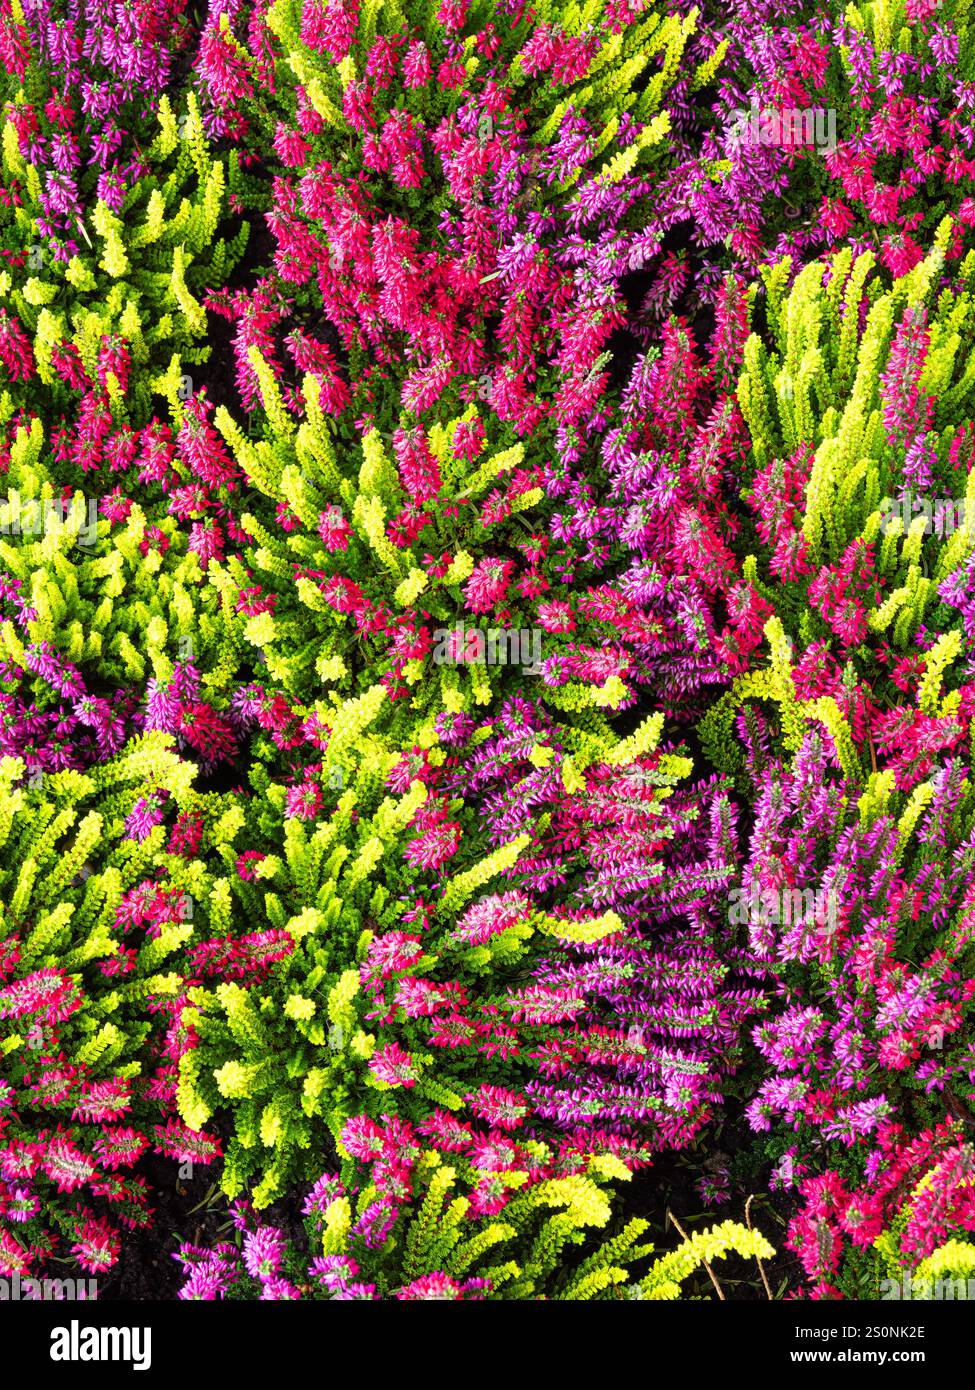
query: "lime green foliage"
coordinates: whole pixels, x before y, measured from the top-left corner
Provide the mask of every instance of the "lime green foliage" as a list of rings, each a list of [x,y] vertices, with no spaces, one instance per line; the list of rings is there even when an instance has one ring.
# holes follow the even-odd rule
[[[143,425],[151,413],[154,393],[175,399],[185,366],[208,359],[206,315],[201,302],[205,289],[222,284],[240,257],[247,240],[248,224],[233,225],[231,205],[239,207],[242,187],[236,154],[214,159],[204,135],[195,98],[191,95],[179,119],[165,96],[161,99],[156,137],[145,153],[151,173],[140,181],[118,214],[99,201],[77,219],[77,252],[66,261],[55,257],[38,231],[40,173],[20,155],[15,127],[8,118],[0,134],[3,182],[20,193],[20,204],[0,212],[0,246],[16,256],[0,274],[0,306],[14,314],[31,338],[47,419],[71,397],[51,363],[51,349],[70,343],[77,349],[91,381],[95,381],[97,352],[105,336],[117,335],[129,348],[134,370],[128,391],[109,377],[106,390],[116,424]],[[0,421],[6,421],[23,400],[23,388],[8,388],[0,394]]]
[[[311,1249],[326,1255],[353,1254],[363,1278],[374,1282],[380,1299],[437,1271],[455,1280],[486,1279],[488,1299],[573,1301],[680,1298],[682,1285],[706,1264],[736,1253],[747,1259],[773,1257],[774,1249],[762,1236],[730,1221],[688,1237],[675,1251],[655,1259],[646,1272],[639,1272],[656,1250],[644,1238],[650,1223],[634,1218],[612,1235],[612,1184],[631,1180],[625,1165],[608,1155],[579,1160],[578,1171],[546,1177],[556,1156],[550,1145],[528,1140],[523,1149],[538,1169],[488,1173],[452,1156],[447,1163],[435,1149],[418,1154],[412,1171],[413,1196],[381,1250],[369,1249],[352,1228],[367,1215],[378,1194],[374,1185],[363,1186],[351,1199],[341,1191],[325,1208]],[[505,1190],[505,1203],[494,1213],[482,1211],[485,1185]]]
[[[47,642],[66,661],[79,668],[85,678],[117,687],[143,687],[149,678],[168,683],[175,662],[194,662],[206,673],[204,686],[227,698],[229,678],[239,663],[217,591],[206,584],[197,554],[187,548],[187,534],[174,517],[164,515],[154,521],[138,503],[132,504],[126,521],[111,523],[99,514],[97,500],[79,488],[63,507],[62,490],[53,479],[42,424],[35,418],[30,429],[17,429],[0,498],[0,562],[6,575],[20,581],[20,593],[35,615],[20,626],[8,619],[0,627],[0,648],[5,659],[21,665],[25,644]]]

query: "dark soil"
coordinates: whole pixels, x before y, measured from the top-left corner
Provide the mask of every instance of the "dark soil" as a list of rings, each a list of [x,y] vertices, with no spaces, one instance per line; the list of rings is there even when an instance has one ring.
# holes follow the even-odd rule
[[[747,1186],[732,1181],[728,1198],[719,1206],[706,1206],[696,1188],[697,1180],[708,1171],[709,1162],[722,1165],[748,1148],[754,1139],[743,1118],[723,1119],[688,1151],[663,1153],[655,1159],[652,1167],[636,1174],[631,1183],[623,1188],[623,1213],[627,1219],[640,1216],[651,1224],[647,1236],[662,1255],[680,1243],[679,1227],[688,1235],[727,1220],[748,1224],[765,1236],[777,1253],[773,1259],[761,1262],[772,1297],[778,1299],[803,1282],[799,1259],[784,1247],[786,1229],[799,1204],[794,1194],[768,1191],[768,1169],[755,1168],[754,1183]],[[714,1273],[727,1301],[763,1301],[769,1298],[757,1263],[732,1256],[714,1264]],[[685,1284],[685,1295],[714,1297],[714,1288],[705,1269]]]
[[[136,1169],[150,1184],[154,1206],[153,1224],[148,1230],[128,1233],[122,1244],[121,1258],[106,1278],[99,1280],[99,1301],[167,1301],[176,1299],[186,1275],[174,1255],[182,1242],[209,1248],[218,1241],[234,1242],[236,1234],[231,1223],[227,1201],[216,1187],[216,1170],[197,1164],[191,1177],[180,1178],[180,1164],[154,1155],[143,1160]],[[307,1244],[301,1209],[304,1187],[293,1188],[288,1197],[262,1213],[262,1220],[281,1229],[300,1251]]]

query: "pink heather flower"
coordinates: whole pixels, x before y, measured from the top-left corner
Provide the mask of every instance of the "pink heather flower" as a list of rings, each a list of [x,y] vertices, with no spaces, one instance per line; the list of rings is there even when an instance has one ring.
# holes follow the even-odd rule
[[[271,1277],[263,1281],[260,1301],[279,1301],[298,1300],[302,1297],[300,1291],[286,1279],[279,1277]]]
[[[286,816],[308,821],[315,820],[321,813],[323,804],[321,790],[316,783],[307,782],[288,790],[286,798]]]
[[[351,50],[359,20],[359,6],[356,0],[311,0],[302,7],[300,38],[302,43],[316,52],[327,56],[336,62],[346,57]]]
[[[492,1125],[497,1125],[506,1130],[512,1130],[522,1125],[531,1108],[524,1097],[498,1086],[482,1085],[478,1091],[466,1097],[474,1113]]]
[[[467,82],[467,73],[465,65],[458,60],[446,60],[441,63],[437,71],[437,79],[439,86],[448,92],[465,86]]]
[[[197,67],[208,94],[217,107],[230,108],[238,101],[253,96],[253,88],[248,67],[230,33],[224,32],[212,17],[198,42]]]
[[[492,936],[500,934],[525,919],[533,911],[530,901],[518,892],[513,891],[500,895],[496,894],[483,898],[464,913],[451,933],[449,939],[464,946],[480,946]]]
[[[31,1014],[38,1014],[41,1020],[50,1023],[63,1022],[81,1007],[82,1001],[76,986],[65,972],[52,967],[44,967],[9,985],[0,992],[0,1017],[21,1017]]]
[[[97,357],[97,375],[99,383],[107,390],[109,373],[113,374],[123,393],[127,391],[131,366],[131,354],[127,344],[118,334],[103,335]]]
[[[112,524],[123,523],[128,519],[133,504],[131,499],[122,496],[120,487],[117,487],[101,498],[98,504],[98,509]]]
[[[505,598],[515,566],[511,561],[486,558],[477,565],[465,584],[464,593],[467,608],[476,613],[487,613],[496,608]]]
[[[85,1083],[71,1117],[87,1123],[100,1122],[118,1119],[131,1109],[131,1082],[121,1076],[91,1083]]]
[[[485,444],[485,430],[483,422],[479,418],[472,421],[461,421],[455,428],[451,443],[451,451],[455,458],[463,459],[470,463],[476,460],[483,451]]]
[[[277,595],[272,594],[264,596],[261,585],[255,585],[240,590],[235,606],[235,612],[242,613],[248,616],[254,616],[263,612],[273,612],[277,603]]]
[[[401,484],[414,504],[420,505],[437,494],[441,486],[439,467],[429,448],[425,432],[418,425],[407,429],[399,428],[393,433],[393,447],[396,458]]]
[[[352,1282],[337,1285],[332,1297],[336,1301],[376,1301],[378,1297],[375,1285],[361,1282]]]
[[[147,797],[137,799],[125,823],[125,832],[127,837],[139,841],[145,840],[151,832],[153,828],[161,823],[164,817],[164,806],[169,793],[162,789],[157,789]]]
[[[854,1244],[862,1246],[871,1245],[881,1233],[885,1227],[883,1204],[879,1198],[854,1195],[845,1209],[840,1214],[840,1225],[851,1237]]]
[[[405,793],[415,779],[426,781],[431,774],[427,751],[415,746],[410,752],[403,754],[387,775],[386,785],[398,793]]]
[[[287,533],[295,532],[301,529],[302,523],[300,518],[292,509],[287,501],[276,503],[276,520],[281,529]]]
[[[436,1108],[427,1118],[418,1125],[418,1131],[430,1139],[438,1148],[450,1152],[463,1152],[469,1149],[473,1141],[473,1134],[470,1125],[457,1119],[453,1114]]]
[[[313,147],[296,131],[279,122],[276,128],[274,140],[275,153],[284,165],[296,169],[304,168]]]
[[[365,1162],[370,1162],[384,1153],[386,1146],[386,1137],[380,1126],[366,1116],[355,1116],[347,1122],[342,1131],[342,1144],[353,1156]]]
[[[352,1257],[337,1255],[314,1257],[309,1267],[309,1274],[316,1278],[325,1288],[334,1289],[352,1280],[359,1271],[359,1267]]]
[[[97,1165],[89,1156],[83,1153],[62,1133],[49,1139],[41,1164],[42,1169],[55,1184],[59,1192],[70,1192],[90,1181],[97,1171]]]
[[[354,1235],[360,1237],[368,1249],[380,1249],[386,1242],[399,1217],[400,1211],[399,1205],[393,1197],[386,1196],[367,1205],[351,1229]]]
[[[179,812],[170,834],[166,849],[167,853],[178,855],[185,858],[194,858],[200,850],[203,832],[203,815],[201,811]]]
[[[184,404],[184,420],[177,437],[179,455],[193,481],[201,481],[209,487],[235,487],[239,471],[221,438],[208,421],[213,408],[205,399],[205,393],[201,391]]]
[[[832,239],[840,239],[846,236],[855,221],[854,215],[848,207],[840,200],[831,198],[823,198],[820,210],[820,223],[829,233]]]
[[[165,1126],[159,1125],[153,1126],[156,1139],[155,1152],[161,1153],[178,1162],[190,1162],[206,1166],[222,1155],[220,1139],[201,1131],[194,1131],[180,1119],[170,1117]]]
[[[567,603],[555,600],[544,602],[539,604],[536,610],[537,622],[547,633],[567,633],[575,630],[576,622],[571,606]]]
[[[148,1139],[130,1127],[103,1127],[93,1148],[103,1169],[114,1170],[120,1167],[128,1167],[134,1165],[149,1146]]]
[[[239,856],[236,862],[236,869],[239,877],[245,881],[255,881],[256,877],[254,868],[267,857],[264,853],[254,850],[248,850]]]
[[[214,1301],[224,1297],[230,1284],[230,1273],[222,1263],[214,1261],[197,1263],[192,1269],[186,1282],[179,1290],[177,1296],[180,1300],[195,1301]]]
[[[40,1204],[38,1200],[26,1187],[15,1186],[9,1194],[4,1214],[6,1218],[17,1223],[24,1223],[36,1215],[40,1208]]]
[[[394,995],[394,1005],[402,1010],[407,1018],[432,1017],[443,1007],[445,1002],[443,988],[431,981],[406,977],[397,982]]]
[[[477,1184],[471,1196],[469,1214],[477,1216],[494,1216],[501,1212],[507,1204],[513,1191],[498,1173],[484,1175]]]
[[[393,931],[373,938],[367,949],[366,958],[359,971],[364,982],[387,980],[397,972],[406,969],[423,954],[420,938],[400,931]]]
[[[332,1201],[344,1194],[344,1188],[336,1175],[324,1174],[311,1188],[303,1204],[302,1211],[306,1216],[323,1214]]]
[[[38,1171],[44,1150],[42,1144],[30,1145],[15,1139],[7,1149],[0,1151],[0,1174],[6,1182],[12,1182],[22,1178],[31,1178]]]
[[[222,527],[212,518],[207,518],[192,524],[187,549],[199,555],[201,568],[206,571],[211,560],[223,558],[225,542]]]
[[[184,706],[181,710],[176,731],[187,744],[201,754],[203,763],[209,768],[233,756],[236,748],[236,738],[233,728],[206,702],[195,702]]]
[[[393,1087],[400,1086],[410,1088],[415,1085],[419,1075],[417,1068],[410,1054],[402,1049],[398,1043],[392,1042],[374,1052],[369,1064],[369,1069],[377,1079]]]
[[[414,41],[409,46],[403,60],[402,69],[403,80],[406,87],[415,89],[426,85],[430,80],[432,70],[429,53],[426,44],[421,41]]]
[[[9,1230],[0,1227],[0,1276],[7,1277],[17,1274],[22,1276],[28,1274],[31,1256]]]
[[[527,1161],[514,1141],[493,1134],[488,1136],[478,1136],[475,1140],[470,1153],[470,1161],[473,1167],[484,1172],[501,1172],[527,1167]]]
[[[6,309],[0,309],[0,362],[5,367],[9,380],[14,382],[29,379],[34,373],[34,360],[30,341],[17,320],[9,315]]]
[[[459,847],[462,833],[460,825],[454,822],[446,822],[428,830],[418,837],[406,843],[403,853],[405,859],[416,867],[427,871],[437,868],[453,856]]]
[[[893,234],[884,239],[881,249],[881,260],[894,277],[901,277],[909,273],[924,257],[924,251],[907,235]]]
[[[333,504],[320,513],[318,525],[318,533],[328,551],[333,552],[347,550],[350,537],[352,533],[351,527],[338,506]]]
[[[339,575],[334,575],[322,589],[323,595],[328,603],[339,613],[360,613],[366,610],[368,603],[359,586]]]
[[[279,1230],[269,1227],[262,1227],[245,1235],[243,1246],[243,1260],[249,1274],[255,1279],[265,1280],[277,1274],[280,1267],[284,1251],[284,1237]]]
[[[403,1301],[462,1301],[468,1295],[476,1299],[482,1296],[483,1291],[490,1289],[490,1281],[486,1279],[470,1279],[460,1283],[442,1272],[435,1272],[420,1277],[396,1292],[394,1297]]]
[[[121,1248],[121,1242],[117,1233],[108,1226],[104,1219],[88,1219],[76,1232],[77,1239],[71,1248],[82,1268],[91,1273],[96,1274],[112,1267],[117,1261]]]

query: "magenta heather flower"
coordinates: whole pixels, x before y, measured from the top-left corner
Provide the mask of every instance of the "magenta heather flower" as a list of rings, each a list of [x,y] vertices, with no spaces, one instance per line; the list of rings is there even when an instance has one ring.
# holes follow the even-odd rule
[[[477,565],[464,586],[464,594],[467,608],[476,613],[486,613],[495,611],[505,598],[515,567],[512,562],[486,558]]]
[[[500,893],[482,899],[463,914],[450,934],[450,939],[461,945],[470,946],[482,945],[491,937],[507,930],[531,914],[532,906],[529,900],[517,892]]]
[[[121,1248],[121,1242],[118,1236],[102,1219],[91,1219],[84,1222],[77,1231],[76,1242],[71,1248],[81,1266],[89,1272],[95,1274],[111,1268],[117,1261]]]
[[[405,1301],[459,1301],[468,1297],[479,1298],[491,1287],[489,1280],[476,1278],[463,1281],[458,1281],[441,1272],[423,1275],[395,1292],[395,1298]]]
[[[169,793],[158,789],[148,797],[138,799],[126,820],[125,827],[127,835],[134,840],[141,841],[147,838],[153,828],[162,822],[165,812],[165,803]]]
[[[418,1078],[418,1070],[410,1054],[404,1051],[398,1043],[392,1042],[383,1047],[377,1049],[370,1060],[369,1069],[376,1078],[389,1086],[410,1088],[416,1085]]]
[[[248,1273],[254,1278],[266,1281],[277,1275],[284,1252],[284,1237],[280,1231],[269,1227],[260,1227],[256,1231],[245,1233],[243,1245],[243,1260]]]

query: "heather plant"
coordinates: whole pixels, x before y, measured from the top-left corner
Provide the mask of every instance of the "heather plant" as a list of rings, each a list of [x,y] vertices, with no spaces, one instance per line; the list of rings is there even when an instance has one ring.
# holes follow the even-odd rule
[[[174,806],[189,797],[192,768],[180,761],[163,735],[152,733],[84,773],[69,770],[29,777],[22,758],[0,759],[0,1056],[0,1265],[5,1275],[26,1273],[70,1249],[84,1269],[94,1274],[113,1266],[120,1250],[120,1229],[146,1226],[151,1211],[145,1180],[130,1171],[150,1145],[170,1143],[161,1121],[171,1109],[152,1089],[152,1001],[173,998],[181,987],[177,953],[194,932],[185,889],[157,877],[151,896],[157,906],[150,923],[128,910],[141,879],[164,870],[163,829],[133,835],[132,821],[147,798],[169,799]],[[198,1136],[197,1158],[208,1162],[206,1137]]]
[[[160,5],[132,5],[117,9],[99,0],[5,0],[0,13],[0,49],[3,71],[0,89],[4,102],[15,102],[30,138],[31,161],[44,175],[41,203],[46,222],[45,237],[76,231],[71,220],[78,194],[91,188],[117,211],[143,171],[141,145],[155,120],[155,105],[169,84],[174,62],[189,36],[184,0],[166,0]]]
[[[953,758],[909,793],[898,790],[890,770],[855,780],[838,750],[851,739],[841,720],[824,722],[815,702],[794,701],[784,656],[778,674],[783,723],[807,723],[795,758],[784,764],[771,752],[767,717],[756,708],[739,717],[751,775],[761,782],[740,893],[729,906],[729,916],[747,929],[753,965],[772,995],[768,1018],[752,1031],[761,1067],[745,1112],[754,1131],[768,1137],[767,1152],[776,1159],[772,1187],[797,1188],[811,1201],[835,1177],[851,1191],[869,1178],[871,1229],[876,1236],[891,1215],[875,1185],[895,1159],[895,1141],[938,1123],[946,1109],[966,1116],[975,1097],[975,1055],[970,1042],[973,984],[972,929],[972,792],[965,761]],[[841,1249],[817,1234],[822,1214],[814,1205],[792,1231],[810,1278],[830,1281]],[[829,1217],[862,1244],[853,1221],[836,1208]],[[882,1162],[868,1152],[879,1143],[885,1154]]]
[[[0,1273],[19,1276],[72,1256],[98,1274],[151,1215],[147,1154],[206,1166],[233,1205],[233,1238],[179,1240],[185,1299],[596,1299],[697,1297],[715,1259],[772,1257],[764,1237],[727,1220],[660,1257],[613,1203],[666,1151],[698,1164],[732,1097],[754,1137],[730,1168],[767,1164],[811,1298],[921,1297],[971,1276],[975,803],[971,782],[975,573],[972,65],[967,0],[886,0],[825,10],[789,0],[706,10],[651,1],[291,0],[108,8],[99,0],[0,0],[0,986]],[[306,1240],[283,1225],[303,1184]],[[697,1190],[726,1204],[729,1173]]]
[[[251,441],[226,409],[213,417],[237,472],[268,500],[240,518],[252,545],[209,571],[237,625],[240,647],[265,668],[284,696],[324,715],[314,698],[324,683],[332,700],[382,684],[390,705],[391,728],[406,747],[414,712],[474,712],[532,680],[539,698],[571,718],[632,706],[641,686],[655,685],[668,710],[688,718],[702,689],[745,669],[770,609],[738,572],[730,543],[741,528],[723,498],[745,445],[743,421],[729,390],[738,368],[748,318],[744,286],[730,279],[721,302],[721,326],[703,367],[685,324],[669,324],[662,355],[637,364],[619,421],[604,445],[609,483],[593,488],[583,471],[531,463],[536,453],[475,405],[421,427],[404,415],[391,435],[370,428],[354,447],[322,409],[328,378],[309,370],[302,384],[302,413],[292,421],[263,353],[252,345],[248,357],[260,377],[261,433],[268,437]],[[723,394],[712,409],[706,394],[713,383]],[[729,619],[721,631],[717,614],[723,604]]]
[[[246,221],[228,240],[228,214],[241,208],[242,185],[236,154],[215,160],[204,138],[194,97],[190,96],[180,122],[165,96],[159,102],[154,139],[146,146],[138,179],[119,203],[82,192],[70,203],[69,230],[51,240],[44,217],[43,185],[22,104],[8,108],[1,137],[5,199],[0,240],[5,266],[0,272],[0,355],[7,379],[0,400],[0,417],[6,423],[17,410],[41,410],[46,427],[60,426],[63,481],[74,484],[91,471],[124,472],[130,468],[139,442],[137,432],[151,423],[154,395],[178,404],[194,395],[194,382],[184,368],[204,361],[209,353],[203,291],[225,281],[248,239]]]
[[[797,238],[800,246],[848,244],[854,255],[869,249],[892,278],[900,277],[921,261],[946,213],[957,219],[955,243],[946,252],[951,260],[971,244],[971,228],[975,222],[975,139],[967,117],[975,68],[975,47],[965,0],[887,0],[848,8],[836,15],[815,14],[809,25],[787,36],[791,60],[779,83],[774,104],[835,111],[836,139],[815,150],[806,140],[797,159],[793,141],[786,142],[791,181],[787,198],[809,207],[809,215]],[[793,250],[787,233],[774,248],[779,253]]]
[[[870,249],[892,279],[919,263],[945,213],[958,217],[958,240],[950,255],[971,244],[974,139],[967,117],[975,61],[966,3],[901,0],[842,7],[809,6],[800,0],[758,0],[758,4],[736,3],[706,17],[689,43],[693,59],[704,62],[721,46],[723,57],[715,75],[716,99],[709,111],[674,109],[678,159],[654,192],[654,222],[669,233],[685,224],[695,254],[671,251],[654,263],[655,278],[636,314],[634,327],[647,333],[679,297],[688,305],[715,298],[726,258],[748,274],[789,254],[796,268],[826,249],[849,245],[855,254]]]
[[[750,441],[734,394],[754,291],[729,275],[717,300],[714,331],[705,357],[687,320],[673,316],[664,323],[660,342],[638,357],[602,440],[598,470],[590,462],[568,469],[559,461],[544,466],[544,489],[560,503],[550,526],[562,592],[537,598],[536,621],[548,632],[569,634],[577,642],[585,635],[607,660],[611,652],[630,691],[649,699],[671,718],[687,721],[703,711],[706,697],[748,667],[770,608],[743,572],[735,550],[741,531],[734,494]]]
[[[858,781],[874,768],[889,769],[905,791],[933,772],[938,759],[958,751],[967,736],[970,699],[966,655],[970,535],[968,526],[932,525],[934,500],[966,509],[970,481],[967,409],[973,380],[970,278],[975,265],[969,254],[949,284],[939,283],[952,227],[946,221],[927,259],[885,291],[875,276],[872,253],[854,259],[849,249],[805,267],[787,293],[788,260],[765,276],[769,343],[756,333],[746,343],[738,398],[751,436],[744,497],[753,513],[755,532],[742,541],[743,571],[778,624],[773,645],[794,669],[789,677],[795,697],[833,733],[842,721],[846,731],[837,744],[846,774]],[[774,663],[742,677],[711,708],[701,726],[706,750],[718,767],[730,772],[742,768],[744,755],[735,742],[734,719],[742,696],[787,695]],[[786,713],[777,728],[778,748],[795,751],[805,722]]]
[[[685,1146],[705,1127],[740,1059],[741,1026],[762,1007],[761,997],[735,970],[738,932],[729,927],[722,905],[737,875],[736,810],[718,779],[689,782],[693,765],[683,748],[658,748],[664,719],[654,715],[625,740],[553,726],[542,711],[517,698],[505,704],[489,740],[472,734],[457,781],[483,799],[489,841],[500,845],[517,833],[528,841],[518,861],[505,873],[516,891],[467,915],[482,934],[504,922],[504,903],[552,894],[569,920],[597,910],[615,915],[622,926],[615,932],[558,943],[533,966],[531,984],[517,992],[517,1017],[554,1024],[538,1053],[542,1075],[525,1088],[536,1110],[582,1141],[594,1125],[605,1141],[638,1163],[655,1150]]]
[[[23,756],[31,773],[86,766],[117,753],[131,733],[152,728],[176,735],[180,749],[207,770],[235,755],[244,732],[230,701],[239,660],[216,590],[206,583],[207,554],[194,530],[181,527],[184,515],[149,512],[117,490],[105,497],[61,487],[54,479],[43,427],[37,418],[13,428],[0,507],[0,563],[2,567],[3,622],[0,626],[0,701],[4,714],[0,745],[6,755]],[[186,466],[175,448],[158,439],[160,449],[169,451],[172,469]]]
[[[288,698],[301,700],[327,719],[327,704],[315,701],[326,687],[332,703],[354,695],[403,703],[412,721],[452,700],[456,709],[492,700],[495,690],[521,666],[521,631],[528,628],[529,599],[547,587],[545,547],[529,523],[543,498],[536,469],[525,463],[525,446],[503,436],[490,442],[484,421],[475,406],[426,430],[405,420],[390,437],[370,429],[355,447],[339,440],[321,406],[322,379],[311,371],[304,377],[302,418],[292,422],[265,360],[255,347],[249,355],[260,373],[269,440],[250,441],[228,411],[219,408],[214,419],[236,468],[261,497],[262,506],[240,517],[249,544],[244,554],[213,565],[209,575],[232,613],[240,647],[263,665]],[[589,703],[613,699],[605,676],[593,682]],[[488,661],[487,634],[495,630],[495,660]],[[519,638],[513,646],[496,644],[510,629]],[[525,665],[531,665],[536,644],[529,639]]]
[[[303,416],[292,422],[263,356],[253,347],[249,356],[260,374],[265,438],[250,441],[226,408],[213,416],[227,456],[261,501],[239,519],[249,543],[240,554],[211,562],[208,581],[220,595],[229,640],[241,654],[242,667],[258,675],[301,724],[311,745],[323,746],[345,707],[361,709],[361,717],[403,751],[430,746],[435,719],[492,713],[502,698],[532,682],[542,700],[579,728],[608,729],[604,715],[633,703],[628,653],[608,646],[605,627],[565,620],[563,603],[544,599],[559,580],[560,557],[551,557],[540,469],[528,462],[526,446],[473,405],[424,429],[405,418],[389,437],[371,427],[355,447],[343,442],[321,407],[322,380],[312,371],[303,379]],[[246,685],[234,701],[249,701]]]
[[[803,1207],[791,1224],[786,1242],[799,1255],[814,1298],[971,1299],[975,1252],[970,1236],[975,1226],[972,1179],[973,1165],[972,1144],[964,1139],[963,1122],[948,1115],[943,1122],[908,1139],[899,1125],[882,1125],[864,1177],[858,1184],[831,1170],[801,1183]]]
[[[471,902],[517,860],[529,837],[523,834],[488,852],[479,848],[460,800],[429,792],[421,764],[415,777],[411,761],[347,722],[329,752],[321,783],[294,795],[281,786],[267,786],[267,836],[272,844],[274,807],[279,818],[278,852],[249,851],[238,860],[232,900],[276,934],[286,955],[259,987],[245,988],[231,980],[190,989],[182,1023],[195,1040],[180,1062],[180,1111],[187,1124],[198,1129],[218,1110],[232,1109],[236,1135],[227,1148],[222,1184],[235,1197],[251,1182],[257,1207],[273,1202],[288,1180],[308,1178],[324,1145],[351,1116],[402,1114],[415,1122],[434,1111],[468,1113],[486,1135],[521,1127],[534,1111],[517,1087],[531,1063],[527,1045],[546,1036],[545,1019],[512,989],[534,953],[551,939],[595,940],[620,928],[613,912],[563,919],[535,908],[517,894]],[[314,793],[320,804],[308,815],[308,797]],[[450,857],[451,876],[439,871]]]
[[[251,778],[266,800],[267,849],[240,859],[237,874],[269,886],[263,893],[233,884],[236,904],[295,944],[259,988],[224,982],[189,992],[183,1026],[195,1038],[180,1067],[180,1114],[194,1129],[229,1107],[236,1127],[221,1180],[232,1197],[254,1183],[254,1204],[264,1208],[292,1180],[308,1177],[322,1146],[349,1117],[389,1115],[469,1130],[489,1142],[515,1130],[542,1137],[558,1128],[578,1147],[595,1147],[641,1165],[660,1149],[684,1145],[700,1131],[737,1063],[742,1023],[761,1006],[756,993],[730,974],[723,952],[734,946],[719,917],[722,892],[733,877],[733,813],[719,783],[674,790],[691,766],[680,753],[655,753],[662,721],[651,719],[622,741],[605,729],[562,726],[515,698],[494,721],[442,713],[411,752],[401,753],[372,727],[380,702],[361,697],[341,705],[323,734],[321,759],[290,789],[255,770]]]
[[[348,1151],[366,1164],[366,1178],[351,1160],[340,1175],[324,1175],[311,1187],[304,1204],[309,1251],[302,1254],[277,1227],[261,1222],[247,1203],[234,1203],[235,1242],[220,1242],[209,1248],[184,1244],[176,1255],[189,1276],[179,1295],[186,1299],[224,1298],[374,1300],[554,1299],[564,1301],[622,1298],[674,1299],[682,1283],[704,1264],[734,1253],[746,1258],[769,1257],[775,1252],[763,1237],[731,1222],[695,1234],[640,1274],[629,1267],[652,1256],[653,1246],[639,1241],[649,1224],[637,1218],[593,1245],[592,1232],[604,1232],[612,1216],[609,1180],[629,1181],[629,1171],[615,1159],[557,1152],[539,1141],[510,1146],[510,1158],[483,1151],[464,1154],[464,1135],[448,1147],[449,1162],[407,1125],[347,1126]],[[584,1244],[590,1251],[581,1258],[573,1248]]]
[[[315,357],[330,378],[330,409],[351,397],[355,414],[378,415],[379,427],[391,427],[400,408],[421,417],[444,396],[458,409],[478,397],[522,437],[553,426],[570,450],[599,418],[610,336],[626,320],[619,280],[655,248],[655,233],[647,230],[649,199],[671,125],[666,106],[698,11],[682,19],[645,4],[525,8],[517,3],[420,4],[409,7],[282,0],[270,6],[240,7],[229,21],[213,10],[197,68],[213,122],[243,121],[273,148],[283,170],[274,180],[275,211],[267,218],[275,241],[274,272],[247,297],[210,299],[237,322],[238,384],[246,406],[258,388],[248,351],[255,343],[281,383]],[[721,50],[682,78],[687,93],[709,82]],[[273,350],[272,331],[285,319],[285,295],[289,297],[287,357]],[[322,342],[326,322],[338,340]],[[347,383],[335,348],[348,360]]]

